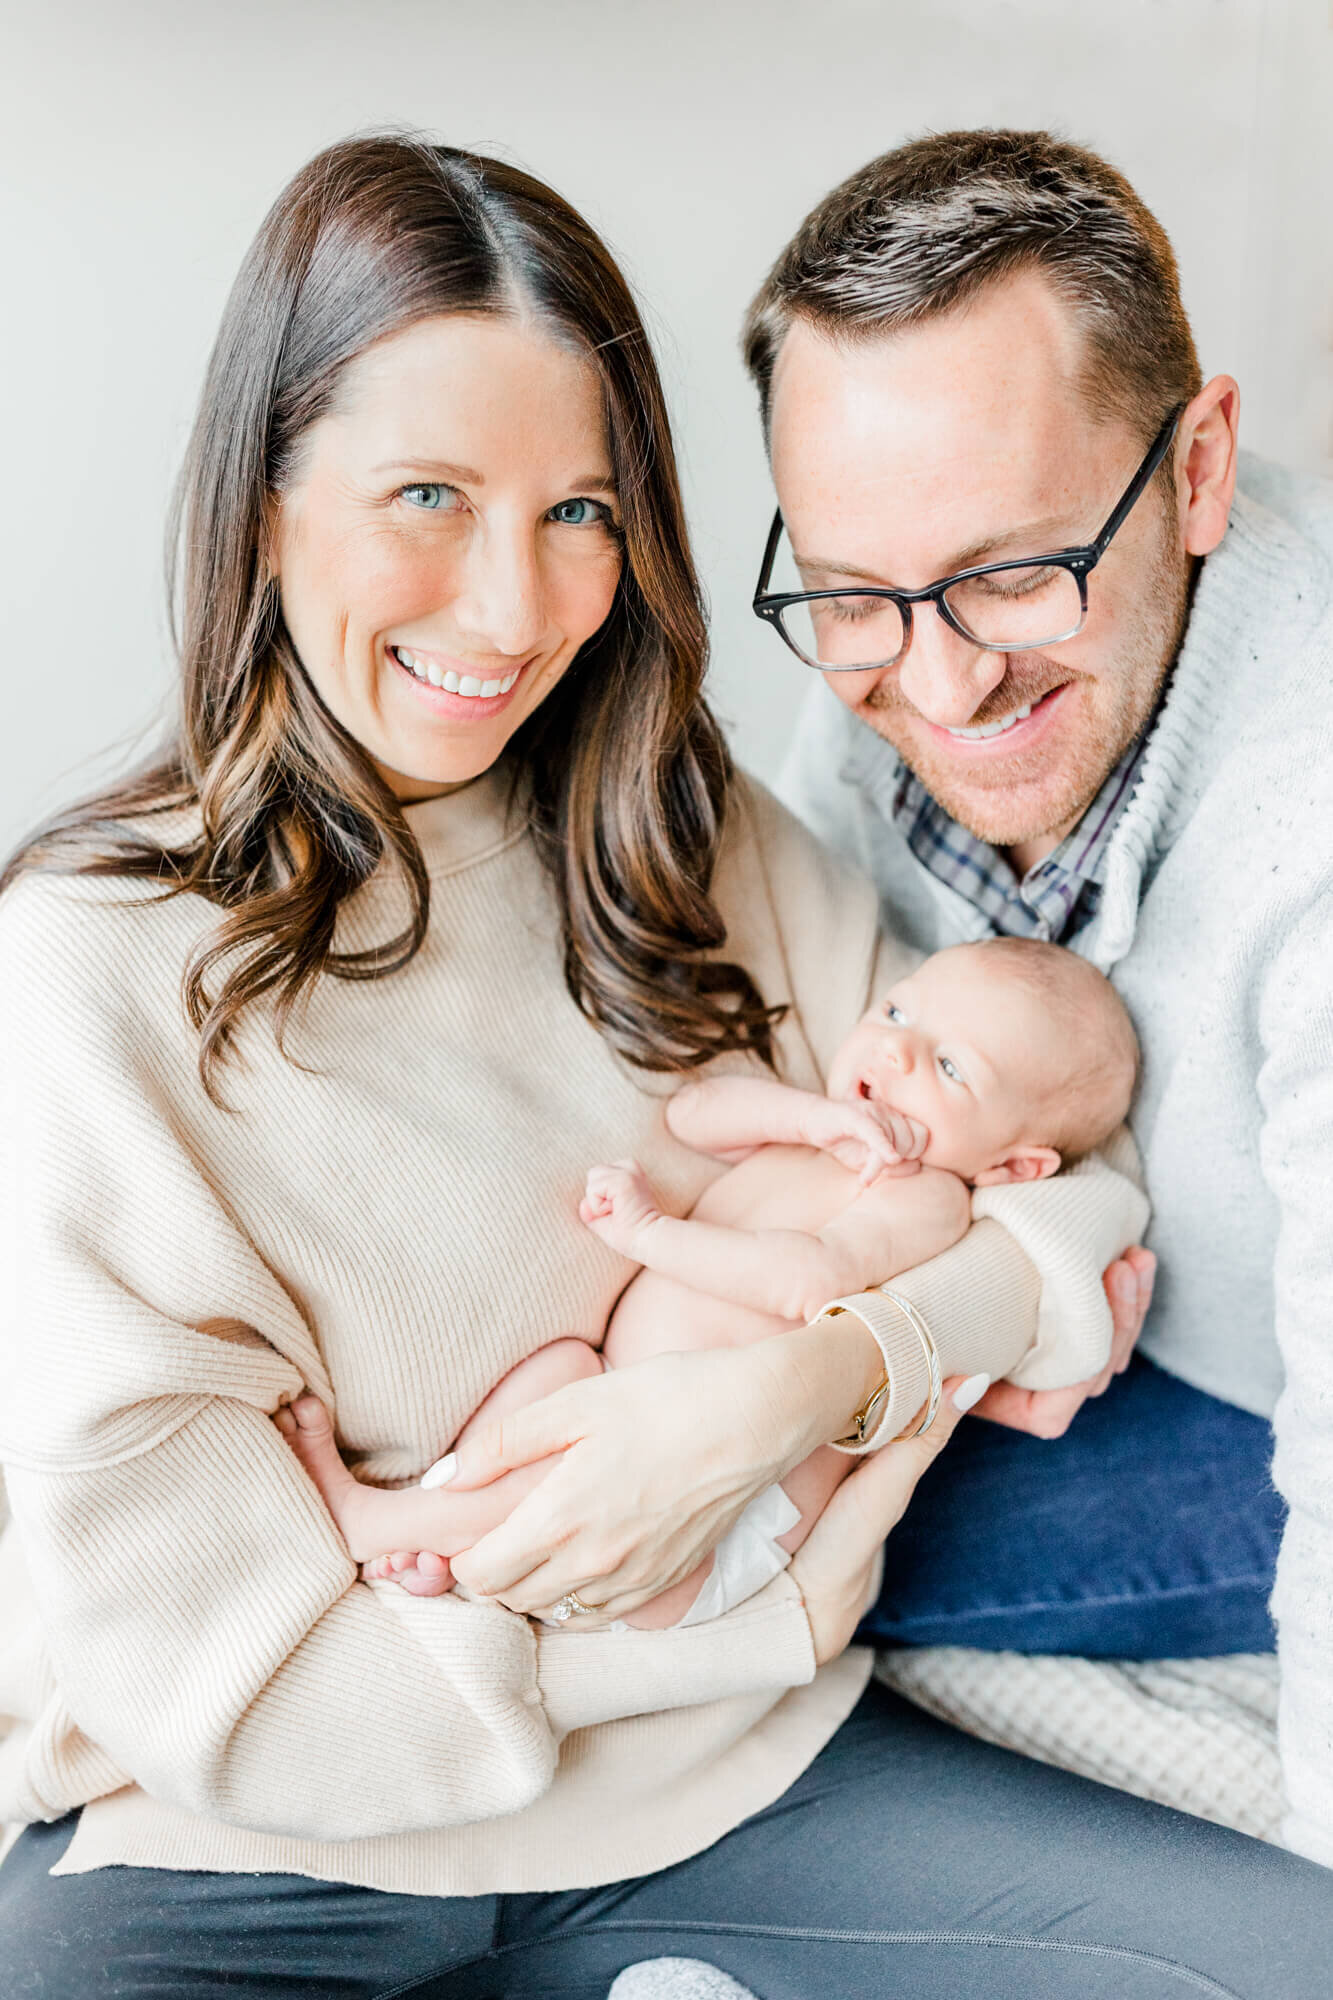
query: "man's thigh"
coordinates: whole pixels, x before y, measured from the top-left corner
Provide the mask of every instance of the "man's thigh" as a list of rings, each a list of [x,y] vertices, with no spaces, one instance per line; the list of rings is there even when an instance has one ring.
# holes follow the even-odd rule
[[[714,1963],[766,2000],[807,2000],[826,1993],[844,2000],[1094,2000],[1142,2000],[1208,1994],[1243,2000],[1306,2000],[1324,1989],[1333,1953],[1333,1873],[1252,1839],[1032,1762],[960,1734],[875,1686],[815,1765],[776,1803],[702,1854],[660,1874],[580,1894],[504,1898],[494,1966],[514,1968],[495,1989],[508,1997],[590,1991],[628,1962],[674,1954]]]
[[[922,1479],[908,1513],[887,1544],[884,1586],[861,1634],[882,1644],[962,1645],[987,1649],[1113,1657],[1174,1658],[1273,1650],[1274,1633],[1267,1609],[1285,1511],[1271,1479],[1272,1437],[1268,1422],[1201,1393],[1138,1356],[1102,1397],[1087,1403],[1063,1438],[1043,1441],[975,1418],[965,1419],[949,1448]]]

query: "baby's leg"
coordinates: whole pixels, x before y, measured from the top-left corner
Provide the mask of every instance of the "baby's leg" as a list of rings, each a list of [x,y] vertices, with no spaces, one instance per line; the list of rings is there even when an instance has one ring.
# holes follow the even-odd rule
[[[305,1396],[275,1417],[279,1427],[314,1482],[356,1562],[367,1564],[367,1575],[393,1578],[418,1594],[440,1594],[451,1586],[445,1559],[470,1546],[506,1518],[517,1503],[545,1477],[550,1465],[542,1462],[516,1470],[475,1491],[450,1493],[446,1487],[427,1491],[418,1486],[394,1490],[368,1486],[356,1480],[341,1458],[326,1409],[314,1396]],[[568,1383],[602,1371],[600,1356],[583,1341],[572,1339],[555,1342],[515,1368],[487,1398],[462,1435],[479,1419],[541,1398]]]

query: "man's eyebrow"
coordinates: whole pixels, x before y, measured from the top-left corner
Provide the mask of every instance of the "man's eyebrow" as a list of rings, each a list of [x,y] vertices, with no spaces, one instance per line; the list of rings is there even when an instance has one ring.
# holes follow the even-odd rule
[[[981,564],[1004,551],[1018,550],[1034,556],[1058,552],[1055,537],[1062,528],[1067,532],[1058,545],[1059,550],[1074,545],[1068,541],[1067,516],[1049,516],[977,541],[957,551],[937,575],[948,576]],[[842,576],[886,588],[896,587],[880,572],[831,558],[796,554],[795,561],[802,571]]]

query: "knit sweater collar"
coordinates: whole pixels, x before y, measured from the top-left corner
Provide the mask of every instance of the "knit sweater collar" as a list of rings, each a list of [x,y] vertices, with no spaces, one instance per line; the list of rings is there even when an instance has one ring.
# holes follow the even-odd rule
[[[1319,552],[1287,525],[1244,494],[1236,495],[1224,541],[1204,562],[1198,578],[1185,637],[1145,753],[1135,793],[1126,804],[1108,850],[1102,907],[1080,948],[1105,970],[1123,958],[1133,943],[1141,897],[1151,875],[1191,817],[1241,719],[1238,710],[1248,708],[1243,682],[1272,683],[1278,666],[1274,649],[1299,643],[1300,611],[1319,595]]]
[[[419,845],[429,875],[434,879],[470,866],[522,837],[526,821],[520,805],[513,797],[513,770],[504,759],[457,790],[403,805],[404,816]]]

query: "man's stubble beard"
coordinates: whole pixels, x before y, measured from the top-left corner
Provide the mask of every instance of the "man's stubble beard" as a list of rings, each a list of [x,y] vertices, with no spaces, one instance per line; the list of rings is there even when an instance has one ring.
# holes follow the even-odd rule
[[[860,708],[877,732],[890,742],[931,796],[974,836],[1001,848],[1059,835],[1075,824],[1153,715],[1178,654],[1187,627],[1195,566],[1176,541],[1163,518],[1151,582],[1143,598],[1143,618],[1115,664],[1099,675],[1085,675],[1035,652],[1012,654],[1005,677],[978,708],[967,726],[980,727],[1004,717],[1066,683],[1089,686],[1104,701],[1095,726],[1064,747],[1064,768],[1052,779],[1043,748],[996,761],[993,780],[982,772],[960,786],[954,765],[909,727],[894,728],[894,719],[916,718],[918,712],[899,695],[897,679],[877,687]],[[1018,796],[1043,777],[1048,782],[1039,802]]]

